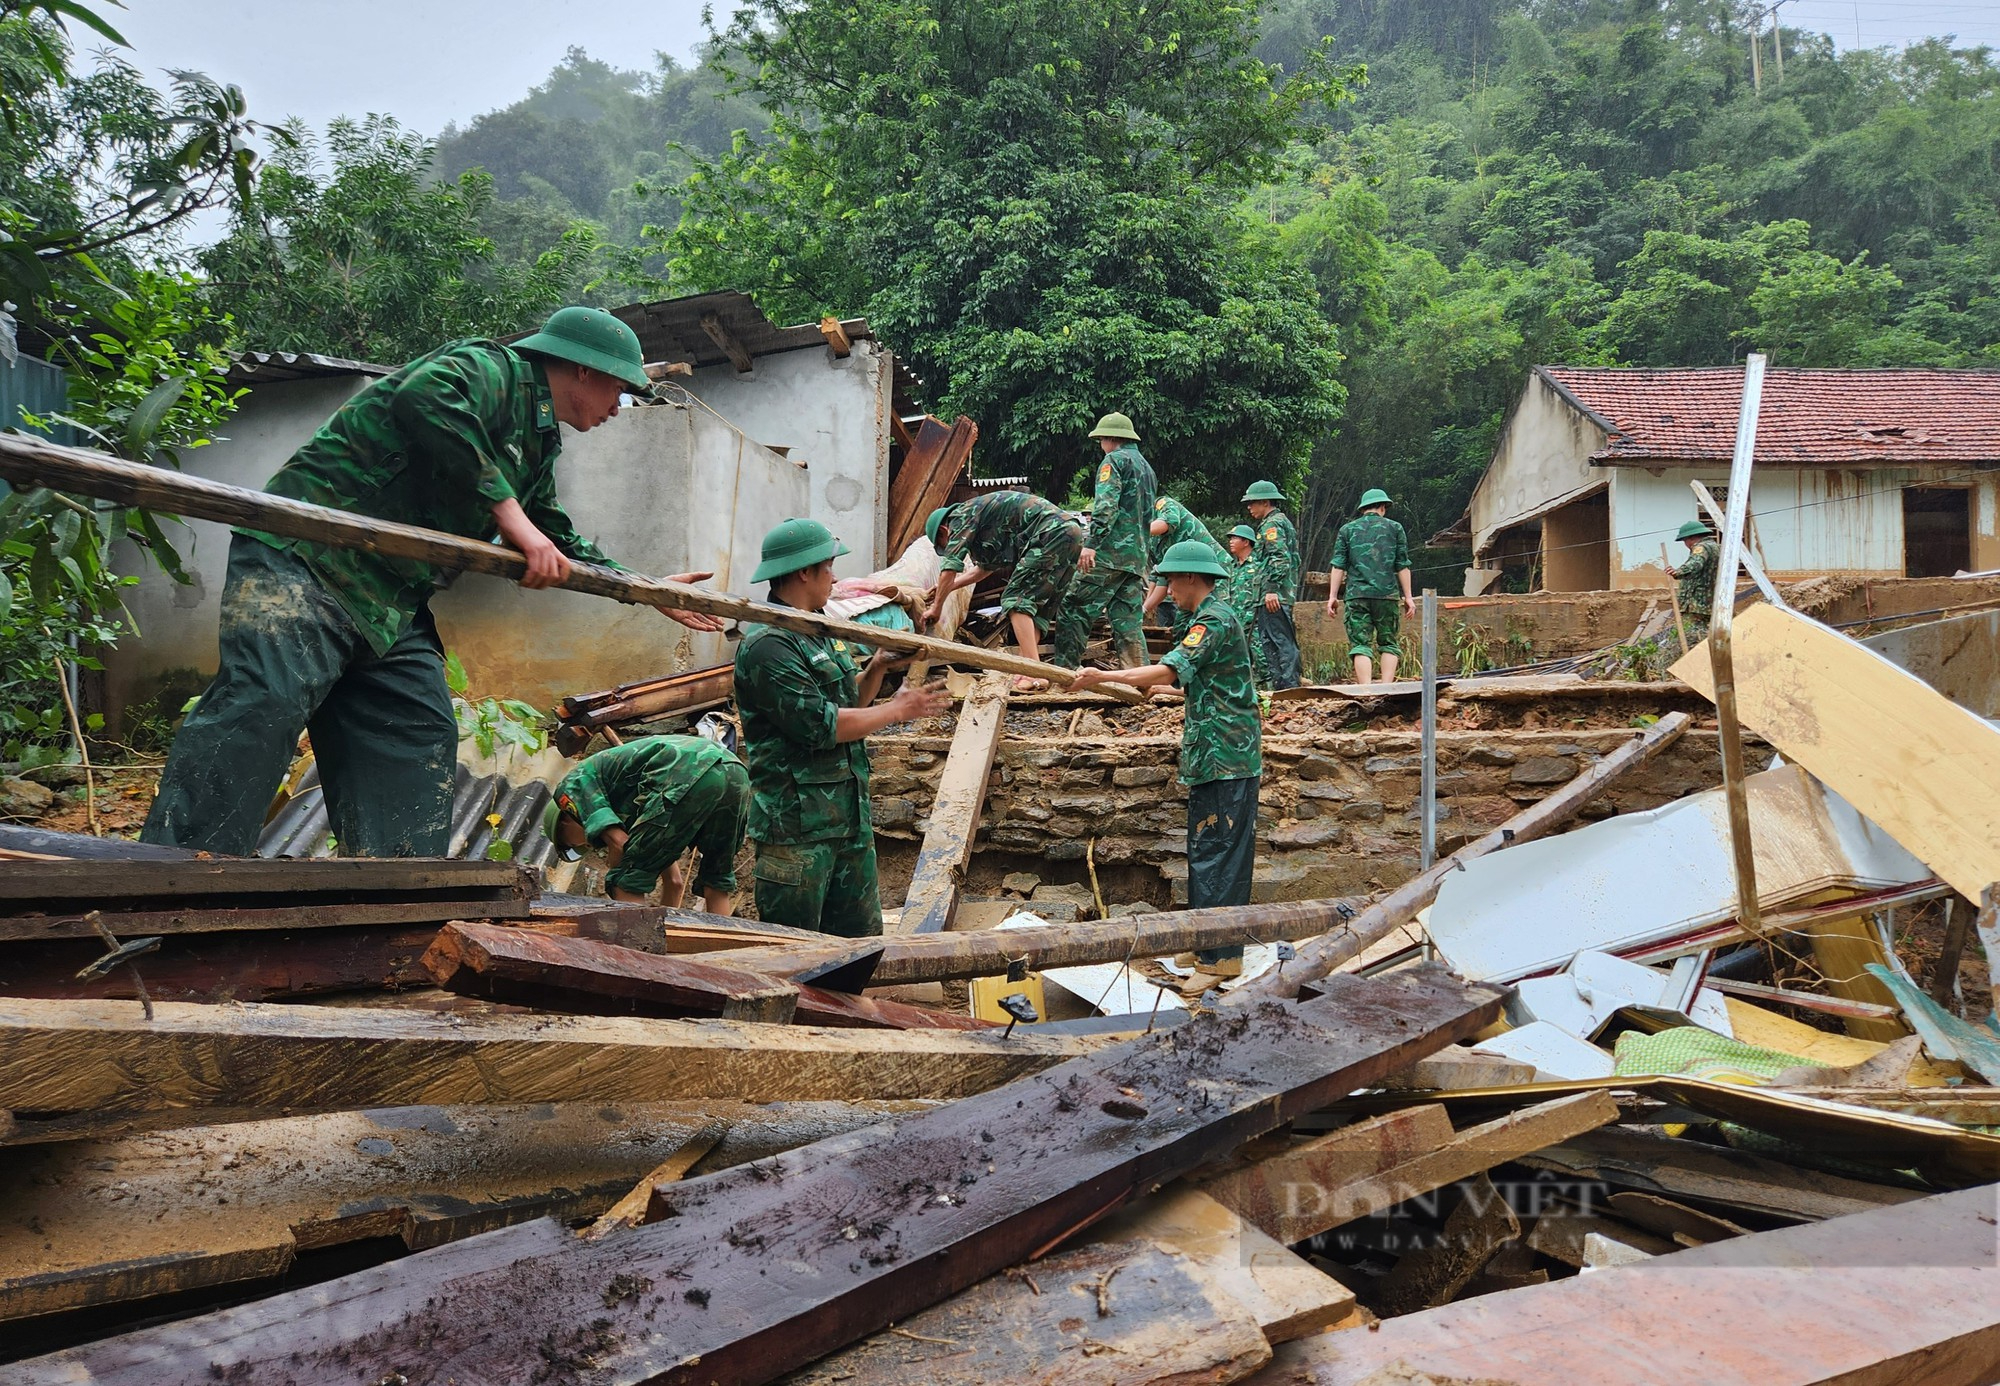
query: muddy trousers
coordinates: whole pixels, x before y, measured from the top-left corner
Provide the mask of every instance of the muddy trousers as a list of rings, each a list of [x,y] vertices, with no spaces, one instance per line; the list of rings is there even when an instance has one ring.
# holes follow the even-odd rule
[[[1301,658],[1291,606],[1281,602],[1279,610],[1274,612],[1265,608],[1260,601],[1256,609],[1255,641],[1261,652],[1271,688],[1280,690],[1299,687],[1302,681]]]
[[[233,537],[221,610],[218,673],[177,735],[141,841],[240,855],[252,854],[271,802],[294,756],[300,731],[309,731],[340,856],[443,856],[448,846],[457,735],[439,640],[427,607],[387,652],[379,657],[331,593],[296,555],[240,535]]]
[[[862,838],[794,844],[756,842],[754,894],[759,920],[846,937],[875,937],[883,932],[873,829],[868,829]]]
[[[1187,812],[1188,890],[1189,908],[1251,904],[1260,778],[1255,776],[1212,781],[1190,786]],[[1202,963],[1242,958],[1244,949],[1241,944],[1196,953]]]
[[[1076,668],[1097,618],[1105,615],[1111,629],[1111,646],[1124,668],[1140,667],[1150,662],[1142,628],[1145,579],[1137,574],[1108,569],[1100,564],[1087,572],[1075,573],[1062,599],[1050,661],[1065,668]]]

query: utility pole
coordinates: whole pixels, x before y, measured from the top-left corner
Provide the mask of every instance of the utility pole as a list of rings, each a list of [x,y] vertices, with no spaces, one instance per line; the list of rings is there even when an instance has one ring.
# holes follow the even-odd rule
[[[1753,88],[1760,95],[1762,70],[1760,29],[1767,16],[1771,24],[1774,46],[1775,76],[1780,85],[1784,79],[1781,28],[1778,13],[1782,6],[1791,0],[1773,0],[1770,4],[1751,13],[1748,24]]]

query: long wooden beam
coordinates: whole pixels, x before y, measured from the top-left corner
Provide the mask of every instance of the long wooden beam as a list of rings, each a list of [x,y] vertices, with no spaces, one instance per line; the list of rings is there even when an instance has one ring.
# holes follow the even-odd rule
[[[218,1006],[158,1003],[150,1023],[135,1003],[0,999],[0,1108],[45,1119],[70,1113],[181,1111],[190,1122],[211,1111],[317,1111],[424,1103],[756,1099],[760,1101],[948,1098],[970,1095],[1089,1051],[1092,1041],[1017,1033],[1003,1041],[989,1034],[838,1029],[725,1022],[509,1015],[474,1018],[375,1009],[270,1005]]]
[[[1245,984],[1228,997],[1224,1004],[1243,1004],[1255,998],[1296,995],[1300,986],[1326,976],[1413,917],[1435,899],[1445,879],[1466,862],[1514,844],[1540,838],[1561,825],[1622,776],[1653,759],[1682,735],[1691,723],[1687,713],[1671,713],[1567,783],[1479,839],[1465,845],[1351,918],[1344,919],[1330,909],[1323,911],[1325,933],[1302,948],[1292,963]],[[1245,933],[1254,934],[1275,911],[1306,908],[1295,904],[1245,906],[1189,912],[1196,915],[1238,922]]]
[[[898,932],[929,935],[949,930],[955,917],[962,882],[983,808],[992,767],[1003,728],[1011,680],[1007,675],[987,672],[961,706],[948,755],[932,802],[927,829],[914,867]]]
[[[517,1381],[525,1364],[562,1363],[552,1374],[610,1386],[635,1383],[762,1382],[859,1339],[1050,1247],[1129,1199],[1492,1021],[1500,995],[1429,970],[1391,980],[1338,977],[1323,1000],[1204,1015],[1175,1032],[1135,1039],[996,1092],[671,1188],[671,1216],[646,1226],[581,1240],[550,1220],[510,1228],[276,1298],[145,1330],[16,1366],[23,1383],[88,1380],[99,1386],[189,1386],[232,1377],[346,1384],[401,1376],[436,1381]],[[892,1035],[903,1046],[929,1036]]]
[[[22,487],[41,486],[127,505],[246,527],[278,535],[516,580],[526,573],[525,559],[512,548],[409,525],[362,516],[19,435],[0,435],[0,477]],[[614,600],[845,639],[867,646],[914,654],[929,660],[1046,679],[1067,687],[1076,671],[981,647],[844,620],[588,563],[574,562],[561,588]]]
[[[529,868],[507,863],[446,859],[377,859],[269,860],[254,858],[211,858],[190,860],[54,861],[13,863],[0,877],[0,900],[87,899],[94,905],[115,899],[271,894],[302,894],[343,897],[362,892],[405,894],[442,893],[452,898],[468,898],[485,893],[530,899],[538,889],[537,875]]]

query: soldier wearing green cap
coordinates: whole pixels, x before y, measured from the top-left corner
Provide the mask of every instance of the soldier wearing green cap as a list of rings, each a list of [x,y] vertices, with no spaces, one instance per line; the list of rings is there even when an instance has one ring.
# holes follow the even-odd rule
[[[1370,489],[1360,499],[1357,516],[1339,529],[1330,563],[1329,617],[1340,613],[1346,589],[1344,627],[1348,636],[1356,683],[1372,683],[1374,660],[1379,656],[1383,681],[1393,683],[1399,660],[1401,616],[1415,614],[1407,537],[1401,524],[1386,517],[1391,498],[1380,489]]]
[[[1696,519],[1682,523],[1675,537],[1689,549],[1689,559],[1669,572],[1677,586],[1677,602],[1684,638],[1689,648],[1706,638],[1710,624],[1721,545],[1706,525]]]
[[[1230,556],[1231,579],[1221,589],[1248,634],[1253,673],[1257,688],[1264,690],[1271,686],[1261,642],[1256,636],[1256,618],[1262,607],[1262,594],[1256,574],[1255,559],[1257,531],[1247,525],[1236,525],[1225,540]]]
[[[363,856],[443,855],[448,842],[457,732],[429,599],[444,573],[432,564],[239,529],[232,539],[221,613],[218,674],[180,730],[142,836],[145,841],[238,855],[251,851],[302,730],[309,731],[340,851]],[[559,423],[584,432],[616,414],[622,392],[649,389],[638,338],[627,325],[602,310],[572,306],[556,312],[540,331],[512,345],[478,339],[449,343],[373,383],[349,400],[271,479],[269,492],[355,513],[508,544],[528,560],[523,587],[550,587],[567,577],[571,558],[609,562],[574,526],[557,501],[554,465],[562,445]],[[668,612],[696,630],[719,630],[715,618]]]
[[[1155,499],[1153,517],[1149,526],[1149,555],[1155,566],[1166,550],[1178,543],[1192,541],[1202,543],[1232,576],[1221,580],[1217,595],[1234,605],[1234,564],[1227,549],[1217,541],[1204,523],[1174,497],[1162,496]],[[1190,615],[1169,602],[1167,583],[1156,567],[1142,610],[1149,616],[1165,604],[1164,619],[1168,629],[1178,638]]]
[[[1273,689],[1297,688],[1303,677],[1292,608],[1297,599],[1302,566],[1295,526],[1280,508],[1284,495],[1270,480],[1258,480],[1247,489],[1242,500],[1254,522],[1257,536],[1254,562],[1261,603],[1255,615],[1255,636]]]
[[[1082,670],[1071,687],[1080,690],[1114,681],[1140,688],[1178,684],[1185,692],[1180,778],[1189,790],[1187,814],[1188,900],[1190,908],[1250,903],[1259,787],[1262,773],[1260,700],[1252,679],[1249,638],[1239,618],[1215,588],[1231,574],[1204,544],[1187,540],[1168,549],[1155,568],[1167,581],[1176,605],[1193,614],[1185,633],[1158,664],[1116,671]],[[1241,974],[1243,949],[1240,945],[1196,954],[1190,961],[1220,977]]]
[[[575,860],[587,845],[601,848],[611,869],[605,880],[607,895],[614,900],[645,901],[666,876],[662,904],[678,908],[684,903],[686,885],[679,859],[692,846],[701,854],[697,884],[706,911],[726,916],[734,912],[735,862],[743,840],[750,783],[745,765],[725,747],[703,736],[671,735],[638,738],[598,751],[568,773],[559,783],[543,814],[543,831],[566,860]]]
[[[863,737],[896,723],[937,714],[949,703],[943,689],[906,686],[880,706],[871,706],[895,657],[880,650],[858,671],[845,640],[758,625],[745,634],[735,656],[735,688],[752,788],[748,832],[756,847],[754,891],[758,914],[765,921],[850,937],[880,935],[881,914],[869,790],[869,761]],[[770,601],[804,611],[823,612],[835,583],[832,560],[850,550],[814,519],[786,519],[766,535],[753,582],[771,582]]]
[[[1142,627],[1147,559],[1146,529],[1153,512],[1157,483],[1153,470],[1137,446],[1138,436],[1128,416],[1113,412],[1103,416],[1089,435],[1098,442],[1103,456],[1097,468],[1088,544],[1079,555],[1075,575],[1065,592],[1051,662],[1075,668],[1098,616],[1108,618],[1117,657],[1128,667],[1145,663],[1146,651]]]
[[[1001,600],[1001,611],[1008,616],[1021,654],[1028,659],[1040,660],[1040,636],[1053,628],[1084,543],[1083,527],[1048,499],[1022,491],[993,491],[932,512],[925,529],[941,555],[942,576],[925,617],[931,626],[941,618],[946,600],[959,587],[975,586],[992,573],[1011,569]],[[1044,681],[1017,676],[1014,687],[1022,692],[1046,686]],[[964,572],[969,557],[974,567]]]

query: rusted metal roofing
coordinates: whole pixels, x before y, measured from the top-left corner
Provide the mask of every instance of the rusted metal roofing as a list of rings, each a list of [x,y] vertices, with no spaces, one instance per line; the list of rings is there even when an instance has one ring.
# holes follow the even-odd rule
[[[1760,465],[1843,467],[2000,464],[2000,371],[1916,369],[1853,370],[1773,369],[1765,377],[1755,457]],[[1728,459],[1732,454],[1743,384],[1742,368],[1649,369],[1540,366],[1535,371],[1611,436],[1590,460],[1607,465],[1707,464]]]
[[[811,347],[825,348],[828,342],[817,322],[781,328],[771,322],[748,295],[734,290],[633,304],[610,310],[638,333],[646,361],[684,361],[698,368],[728,364],[733,360],[726,342],[735,344],[750,358]],[[874,339],[865,319],[845,319],[840,324],[850,341]]]

